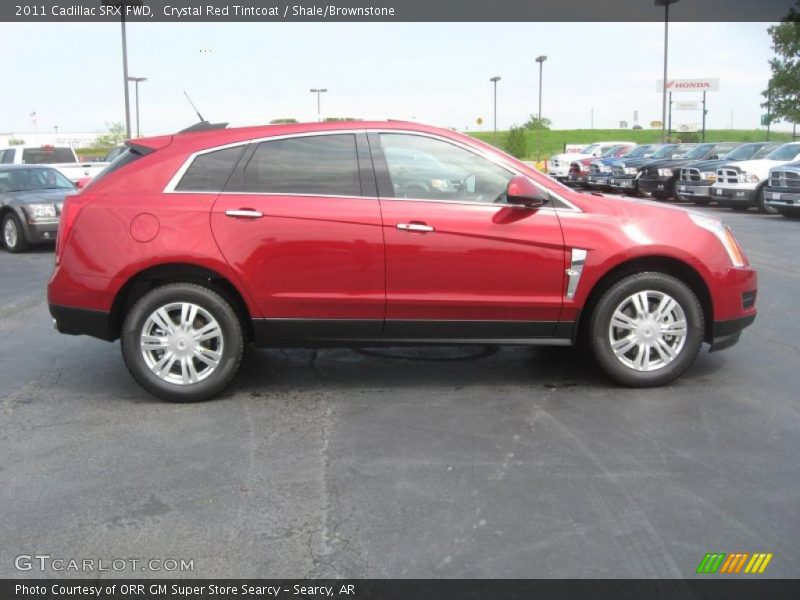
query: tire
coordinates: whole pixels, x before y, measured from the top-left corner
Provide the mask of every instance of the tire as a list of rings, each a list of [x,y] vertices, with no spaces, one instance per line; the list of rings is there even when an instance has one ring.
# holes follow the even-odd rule
[[[738,204],[734,204],[729,206],[733,211],[738,212],[745,212],[749,211],[750,207],[751,206]]]
[[[763,187],[759,192],[756,198],[756,205],[758,209],[761,213],[768,214],[778,214],[778,209],[774,207],[767,204],[765,200],[765,195]]]
[[[619,281],[604,293],[593,310],[589,323],[590,346],[595,359],[608,376],[622,385],[633,387],[655,387],[671,382],[685,372],[696,358],[703,340],[705,323],[702,307],[695,294],[685,283],[667,274],[656,272],[646,272],[629,276]],[[661,325],[675,331],[675,335],[661,334],[651,327],[659,322],[649,324],[646,319],[655,314],[665,299],[674,301],[676,306],[667,311]],[[647,311],[639,312],[646,320],[634,328],[637,321],[637,299],[645,299]],[[614,319],[622,327],[612,327],[612,319],[618,311],[628,320],[623,326],[622,320]],[[680,321],[685,321],[685,328],[681,328]],[[617,352],[612,346],[613,342],[617,347]]]
[[[26,252],[29,248],[29,242],[26,240],[22,224],[16,214],[10,212],[3,218],[2,223],[3,240],[7,250],[11,253],[19,253]]]
[[[121,332],[121,347],[124,360],[132,376],[147,392],[161,399],[172,402],[196,402],[209,399],[224,389],[237,373],[241,363],[245,342],[241,323],[231,303],[214,290],[201,285],[190,283],[174,283],[161,286],[149,292],[137,301],[126,315]],[[197,342],[186,327],[205,338]],[[142,338],[145,334],[151,338],[147,347],[143,347]]]
[[[791,219],[800,219],[800,211],[796,210],[782,209],[777,209],[780,214],[784,217]]]
[[[698,206],[706,206],[710,205],[711,201],[710,199],[695,199],[694,198],[693,203]]]

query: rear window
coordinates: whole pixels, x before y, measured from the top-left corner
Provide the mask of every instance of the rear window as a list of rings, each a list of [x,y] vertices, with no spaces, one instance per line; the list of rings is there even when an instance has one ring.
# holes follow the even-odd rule
[[[242,171],[241,177],[233,178],[225,191],[289,194],[358,196],[362,194],[360,182],[355,135],[351,134],[335,134],[330,135],[298,137],[264,142],[260,143]]]
[[[235,147],[218,150],[201,154],[194,159],[175,189],[179,191],[212,192],[220,192],[224,187],[231,173],[245,149],[245,144]]]
[[[43,147],[39,148],[23,148],[22,159],[22,164],[38,164],[61,163],[76,163],[77,161],[71,148],[67,147]]]
[[[145,154],[136,149],[129,147],[100,172],[94,177],[91,180],[84,188],[94,184],[113,172],[141,158]]]

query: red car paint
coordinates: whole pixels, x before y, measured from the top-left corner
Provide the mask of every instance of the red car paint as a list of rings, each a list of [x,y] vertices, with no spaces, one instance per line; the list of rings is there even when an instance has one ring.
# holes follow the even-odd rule
[[[451,131],[415,124],[393,121],[280,125],[203,131],[135,140],[135,145],[152,151],[116,172],[96,179],[79,194],[68,199],[57,251],[57,265],[47,288],[50,306],[89,311],[105,321],[101,331],[72,326],[61,329],[116,340],[130,283],[146,270],[167,265],[194,266],[209,270],[237,292],[252,319],[306,319],[361,320],[377,323],[368,338],[403,338],[398,328],[404,321],[491,322],[542,322],[536,337],[554,335],[563,323],[574,327],[598,282],[615,269],[628,265],[635,270],[642,261],[666,261],[695,278],[707,292],[706,341],[714,343],[713,325],[755,316],[755,306],[743,307],[743,294],[756,291],[756,273],[748,264],[736,267],[716,235],[694,224],[685,210],[643,201],[577,193],[480,141]],[[523,175],[562,200],[553,207],[524,210],[501,204],[398,200],[373,196],[352,198],[281,194],[164,192],[170,181],[195,152],[248,140],[332,131],[351,132],[406,132],[446,140],[469,148]],[[574,298],[565,295],[572,248],[589,250]],[[232,218],[225,211],[244,209],[264,213],[262,219]],[[397,229],[398,223],[435,227],[435,234]]]

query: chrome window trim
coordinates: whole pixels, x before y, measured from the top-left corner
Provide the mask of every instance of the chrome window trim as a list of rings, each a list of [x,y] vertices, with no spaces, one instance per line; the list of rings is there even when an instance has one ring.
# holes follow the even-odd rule
[[[387,198],[360,196],[343,196],[327,194],[307,194],[264,192],[220,192],[181,190],[175,188],[197,156],[239,146],[291,138],[349,134],[354,135],[372,133],[391,133],[422,136],[452,144],[483,158],[509,171],[514,175],[526,175],[514,165],[498,157],[453,139],[431,133],[405,129],[381,128],[371,128],[369,129],[338,129],[334,130],[301,132],[256,138],[234,142],[196,151],[188,156],[161,192],[167,194],[232,194],[239,195],[244,194],[274,196],[300,196],[330,198],[360,198],[393,201],[412,201],[491,206],[500,206],[489,203],[458,200],[438,200],[410,198]],[[564,206],[545,207],[540,210],[583,212],[582,210],[552,190],[531,179],[539,189],[561,202]]]

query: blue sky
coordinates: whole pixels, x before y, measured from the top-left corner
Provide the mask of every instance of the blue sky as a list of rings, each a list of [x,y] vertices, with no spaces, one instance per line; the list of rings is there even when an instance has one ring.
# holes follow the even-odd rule
[[[660,96],[655,90],[662,63],[663,23],[441,23],[419,24],[256,23],[202,24],[178,23],[135,23],[127,25],[130,75],[149,77],[140,87],[142,131],[148,134],[172,132],[197,120],[181,92],[186,89],[207,119],[247,123],[278,117],[316,119],[316,101],[308,88],[325,86],[330,91],[322,97],[324,115],[407,119],[464,129],[481,116],[489,129],[492,117],[492,75],[502,76],[498,89],[498,119],[500,128],[524,121],[527,115],[537,110],[538,70],[533,58],[545,53],[543,114],[552,120],[555,128],[588,128],[593,107],[595,128],[616,127],[621,119],[630,122],[636,109],[644,126],[661,115]],[[100,131],[107,121],[124,121],[119,24],[1,24],[0,55],[5,56],[2,100],[0,104],[0,131],[33,131],[29,113],[37,111],[39,130]],[[709,128],[729,127],[746,128],[758,126],[760,94],[769,77],[770,40],[764,23],[673,23],[670,27],[670,77],[719,77],[722,89],[709,95]],[[699,122],[699,113],[675,112],[673,122]],[[694,94],[683,94],[681,99],[696,99]]]

